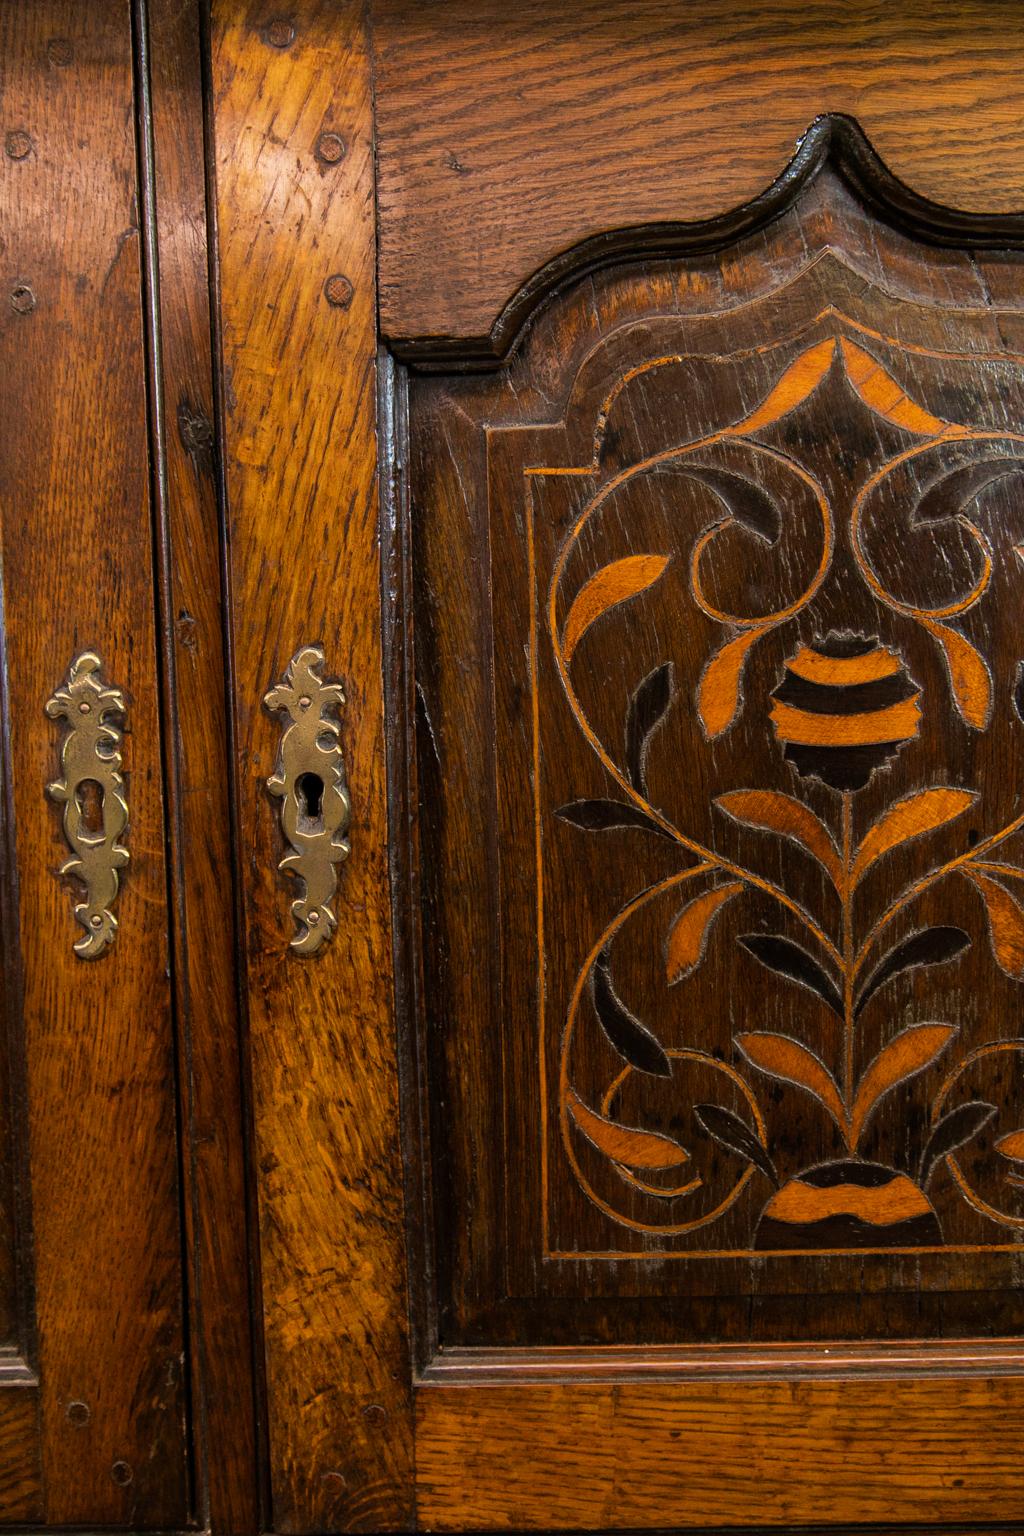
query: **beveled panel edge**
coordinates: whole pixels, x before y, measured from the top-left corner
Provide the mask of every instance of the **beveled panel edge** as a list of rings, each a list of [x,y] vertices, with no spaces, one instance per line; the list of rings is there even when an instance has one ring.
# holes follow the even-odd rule
[[[417,707],[412,606],[413,574],[407,466],[409,450],[408,371],[381,345],[377,361],[378,492],[381,561],[382,664],[385,726],[385,757],[395,1026],[405,1204],[404,1214],[409,1276],[410,1347],[414,1376],[429,1369],[440,1347],[436,1287],[433,1198],[430,1175],[429,1100],[423,1031],[424,1007],[420,921],[419,782],[416,740]]]
[[[843,1342],[806,1346],[791,1344],[664,1346],[602,1346],[587,1348],[448,1348],[436,1352],[417,1377],[417,1387],[533,1382],[546,1382],[563,1385],[607,1381],[785,1381],[813,1379],[845,1380],[854,1378],[909,1379],[927,1377],[1024,1376],[1024,1340],[1011,1339],[853,1345]]]
[[[0,1392],[13,1388],[36,1388],[39,1384],[39,1376],[29,1361],[16,1348],[0,1349]]]
[[[17,1358],[35,1362],[38,1352],[28,1130],[28,1079],[24,1021],[24,981],[21,939],[21,910],[15,836],[14,785],[10,733],[12,713],[7,654],[6,607],[3,574],[3,536],[0,528],[0,781],[0,969],[5,980],[0,1004],[0,1062],[6,1069],[6,1102],[0,1109],[0,1127],[6,1122],[6,1136],[12,1159],[8,1192],[0,1191],[0,1202],[8,1198],[13,1219],[14,1299],[18,1328]]]
[[[382,335],[393,356],[424,372],[493,372],[509,358],[531,317],[565,284],[617,263],[708,253],[762,229],[795,204],[802,193],[826,166],[831,166],[870,212],[910,237],[936,246],[1005,249],[1024,245],[1024,212],[994,213],[958,209],[933,202],[896,177],[875,150],[857,120],[845,114],[831,113],[815,117],[799,142],[795,154],[773,182],[752,200],[709,219],[687,222],[655,222],[611,229],[574,244],[537,269],[506,302],[486,334],[466,337]]]

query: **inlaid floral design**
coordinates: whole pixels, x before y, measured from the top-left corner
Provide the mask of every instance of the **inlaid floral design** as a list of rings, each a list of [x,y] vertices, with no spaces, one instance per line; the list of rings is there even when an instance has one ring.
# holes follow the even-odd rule
[[[1022,467],[1024,435],[975,432],[937,416],[909,397],[863,342],[839,333],[810,345],[786,368],[760,405],[740,421],[675,451],[676,468],[707,485],[726,513],[697,537],[689,559],[690,595],[696,609],[726,632],[695,678],[665,660],[642,678],[629,700],[621,752],[610,751],[588,717],[573,681],[589,635],[615,615],[623,623],[665,579],[675,557],[670,550],[648,550],[613,559],[568,592],[568,558],[606,493],[599,491],[567,540],[555,565],[548,601],[548,634],[568,704],[616,789],[608,798],[575,800],[558,808],[558,818],[585,833],[631,828],[673,842],[685,866],[649,887],[610,922],[581,970],[563,1036],[561,1098],[563,1146],[582,1187],[615,1221],[676,1235],[718,1219],[753,1180],[763,1194],[750,1246],[771,1251],[931,1248],[943,1245],[942,1225],[928,1195],[935,1170],[945,1163],[975,1210],[1008,1227],[1024,1221],[980,1199],[955,1158],[996,1120],[1000,1106],[958,1088],[971,1060],[958,1018],[910,1017],[893,1007],[896,983],[910,973],[951,974],[974,943],[966,927],[913,918],[928,891],[952,879],[982,902],[994,961],[1005,975],[1024,980],[1024,867],[998,861],[997,849],[1024,826],[1024,813],[983,837],[961,833],[981,796],[958,783],[927,783],[863,816],[858,799],[920,735],[927,711],[953,710],[970,732],[985,733],[995,708],[996,682],[981,651],[958,624],[982,601],[993,579],[993,550],[968,508],[984,487]],[[750,616],[728,611],[715,599],[707,565],[716,540],[738,523],[772,549],[782,516],[762,487],[706,460],[722,445],[742,443],[758,454],[784,458],[757,436],[801,407],[831,372],[838,372],[864,407],[911,443],[857,488],[847,525],[840,530],[824,487],[790,458],[780,467],[819,508],[820,557],[810,580],[791,602]],[[803,1040],[770,1030],[738,1029],[732,1063],[694,1046],[668,1048],[620,994],[615,975],[617,937],[653,903],[674,890],[679,903],[664,936],[664,983],[679,988],[702,967],[727,909],[740,912],[746,896],[768,899],[787,921],[776,930],[729,931],[733,942],[764,971],[767,985],[810,998]],[[684,698],[709,744],[727,736],[742,712],[754,712],[791,771],[791,792],[742,784],[712,797],[721,821],[778,844],[777,877],[768,876],[692,835],[653,800],[648,783],[648,753]],[[913,511],[915,529],[955,523],[974,562],[965,591],[944,606],[918,607],[896,595],[872,560],[865,510],[886,475],[937,445],[954,450]],[[700,1062],[707,1087],[722,1094],[692,1105],[692,1132],[725,1150],[736,1173],[731,1194],[691,1218],[685,1208],[700,1186],[686,1138],[622,1119],[620,1098],[633,1073],[672,1083],[678,1069]],[[936,647],[949,690],[942,699],[920,682],[899,645],[854,625],[809,632],[805,621],[840,548],[873,600]],[[783,1179],[766,1130],[765,1085],[809,1098],[839,1133],[845,1153]],[[894,1134],[890,1162],[863,1156],[864,1137],[888,1096],[938,1063],[947,1073],[930,1106],[928,1131],[911,1165],[900,1161],[903,1138]],[[570,1044],[581,1019],[594,1021],[624,1066],[600,1103],[589,1103],[570,1077]],[[671,1219],[646,1226],[595,1193],[576,1155],[582,1142],[604,1156],[627,1184],[665,1202]],[[862,885],[910,845],[943,850],[869,922],[856,905]],[[744,677],[764,637],[800,621],[773,686],[748,698]],[[830,897],[814,912],[786,884],[794,846],[817,866]],[[1008,1181],[1024,1188],[1024,1133],[1013,1130],[994,1144]],[[860,1044],[868,1007],[890,1013],[880,1047],[865,1060]],[[1022,690],[1018,677],[1007,692],[1019,714]],[[983,1050],[1019,1049],[1021,1042],[992,1041]]]
[[[897,654],[865,636],[831,633],[815,647],[803,646],[786,664],[784,678],[772,696],[771,722],[785,757],[801,776],[815,776],[836,791],[856,791],[865,787],[873,773],[920,733],[920,693]]]

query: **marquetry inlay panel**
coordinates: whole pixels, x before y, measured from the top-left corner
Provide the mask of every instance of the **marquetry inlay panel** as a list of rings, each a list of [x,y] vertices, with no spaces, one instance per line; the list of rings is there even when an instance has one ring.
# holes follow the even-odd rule
[[[740,1320],[740,1297],[812,1298],[809,1331],[856,1329],[826,1298],[892,1293],[892,1331],[969,1326],[1010,1283],[1024,1235],[1024,488],[1024,325],[962,255],[930,251],[867,221],[846,192],[823,176],[803,210],[731,254],[629,267],[585,281],[539,314],[518,356],[493,380],[413,381],[410,416],[420,718],[421,830],[430,858],[424,1001],[435,1094],[458,1048],[477,1065],[430,1123],[434,1147],[487,1140],[472,1188],[457,1149],[436,1189],[440,1222],[471,1218],[452,1249],[453,1314],[531,1294],[588,1304],[608,1336],[676,1336],[688,1323],[650,1322],[657,1297],[703,1297],[705,1327],[723,1336],[800,1336],[802,1315],[766,1305],[763,1323]],[[456,942],[476,964],[455,974]]]

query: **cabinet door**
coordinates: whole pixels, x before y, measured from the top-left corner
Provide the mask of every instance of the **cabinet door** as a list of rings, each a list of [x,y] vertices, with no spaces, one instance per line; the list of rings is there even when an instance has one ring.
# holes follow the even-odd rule
[[[844,8],[824,23],[780,2],[739,21],[731,5],[421,6],[386,0],[373,6],[373,90],[360,11],[310,0],[270,27],[257,11],[215,10],[214,70],[244,848],[249,848],[247,946],[274,1520],[278,1528],[508,1530],[980,1524],[1021,1520],[1022,979],[1024,971],[1023,695],[1019,611],[1024,541],[1024,155],[1018,63],[1000,7]],[[382,634],[395,993],[383,898]],[[341,742],[352,814],[327,825]],[[378,606],[373,422],[377,421],[384,603]],[[371,136],[376,135],[378,327],[374,307]]]
[[[192,1512],[186,1451],[182,1269],[155,580],[131,25],[126,7],[47,3],[5,6],[0,24],[4,79],[2,378],[2,610],[0,614],[3,1031],[0,1059],[0,1518],[21,1524],[185,1526]]]

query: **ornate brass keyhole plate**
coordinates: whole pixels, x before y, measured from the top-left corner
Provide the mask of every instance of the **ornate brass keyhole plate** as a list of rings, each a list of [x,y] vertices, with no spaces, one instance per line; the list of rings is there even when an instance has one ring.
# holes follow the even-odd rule
[[[285,719],[276,772],[266,781],[269,792],[281,802],[281,829],[291,849],[279,863],[280,870],[305,881],[305,893],[291,904],[298,930],[291,940],[291,947],[303,957],[315,954],[327,943],[338,923],[331,904],[337,885],[337,865],[347,857],[351,848],[346,836],[352,811],[339,741],[340,727],[335,711],[346,701],[340,684],[320,678],[325,659],[322,646],[306,646],[298,650],[287,667],[285,679],[264,696],[265,707]]]
[[[120,772],[122,731],[112,717],[125,717],[126,707],[123,692],[102,682],[100,656],[87,650],[73,660],[65,682],[46,702],[46,713],[52,718],[66,720],[68,727],[61,746],[62,778],[47,785],[48,795],[63,806],[63,829],[73,855],[61,866],[60,875],[73,874],[85,885],[86,900],[76,905],[73,913],[86,932],[73,946],[82,959],[100,958],[114,941],[118,925],[113,909],[119,886],[119,872],[129,861],[129,851],[118,842],[127,827],[129,814],[124,781]]]

